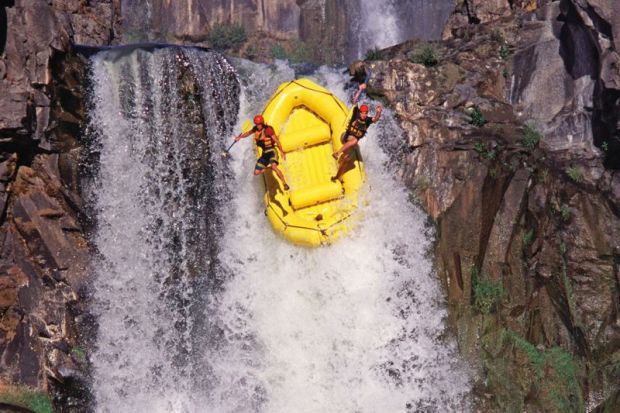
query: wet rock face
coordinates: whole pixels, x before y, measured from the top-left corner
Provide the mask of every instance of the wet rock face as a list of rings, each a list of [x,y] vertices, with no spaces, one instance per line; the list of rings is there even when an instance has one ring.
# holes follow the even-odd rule
[[[613,383],[620,381],[615,362],[620,355],[618,259],[620,232],[619,173],[607,168],[606,155],[593,141],[599,92],[609,84],[604,79],[597,45],[587,25],[571,18],[565,2],[549,2],[547,6],[525,13],[513,10],[514,16],[501,17],[504,12],[493,9],[494,24],[470,23],[452,28],[443,43],[433,45],[439,64],[430,68],[413,62],[426,45],[411,41],[385,51],[386,60],[372,63],[374,74],[368,90],[390,102],[406,134],[387,144],[396,157],[394,166],[438,225],[437,271],[447,293],[453,323],[462,351],[482,365],[476,389],[480,411],[583,411],[586,403],[617,406]]]
[[[4,315],[0,327],[0,349],[3,373],[0,380],[6,384],[28,385],[32,388],[52,392],[71,381],[79,383],[85,373],[85,367],[78,341],[76,317],[84,312],[85,298],[80,292],[86,291],[88,268],[89,250],[75,211],[69,205],[64,189],[61,185],[58,164],[59,155],[38,155],[34,160],[31,167],[20,166],[8,190],[12,198],[5,219],[0,229],[1,237],[0,262],[0,285],[4,286],[0,299],[0,306]]]
[[[57,1],[52,3],[34,0],[19,0],[0,3],[2,25],[7,37],[0,36],[0,46],[4,52],[0,57],[0,87],[3,91],[0,101],[0,143],[26,144],[30,138],[42,143],[50,133],[49,129],[54,120],[50,115],[50,103],[56,99],[51,90],[54,67],[54,56],[68,52],[72,44],[89,44],[102,45],[109,44],[114,38],[115,23],[118,18],[116,0],[101,1],[90,7],[80,0]]]
[[[296,37],[299,29],[300,8],[295,0],[273,1],[248,0],[236,1],[217,1],[173,2],[162,0],[151,0],[146,4],[141,0],[128,0],[123,3],[123,11],[124,25],[129,34],[152,36],[160,39],[165,38],[190,41],[196,43],[205,41],[212,26],[217,22],[225,23],[235,22],[241,24],[251,33],[257,31],[270,32],[275,36]]]
[[[606,168],[617,169],[620,165],[617,160],[618,148],[618,111],[617,107],[619,70],[612,69],[619,56],[611,39],[613,14],[602,7],[597,10],[584,2],[561,1],[548,4],[537,12],[537,19],[527,24],[532,38],[515,56],[515,66],[537,68],[533,70],[519,70],[521,77],[517,78],[512,93],[513,102],[524,108],[522,115],[546,129],[546,143],[553,152],[564,152],[566,161],[577,154],[574,147],[579,147],[582,153],[577,156],[590,159],[598,157],[598,153],[604,152]]]
[[[179,44],[198,44],[211,47],[209,36],[214,26],[237,24],[243,26],[249,39],[245,54],[253,58],[257,56],[270,56],[269,47],[279,42],[296,41],[303,41],[326,61],[341,61],[345,47],[347,23],[343,3],[335,0],[295,0],[275,1],[267,0],[220,1],[204,0],[189,2],[174,2],[159,0],[151,0],[147,2],[140,0],[130,0],[122,2],[124,41],[161,41]]]
[[[590,47],[595,49],[592,59],[597,69],[593,96],[592,115],[592,130],[595,145],[605,151],[605,166],[609,168],[620,169],[620,108],[620,43],[620,4],[614,1],[594,0],[574,0],[561,2],[561,11],[568,25],[577,25],[583,27],[583,31],[589,36]],[[569,39],[564,36],[560,38],[565,45]]]
[[[79,219],[81,204],[75,180],[77,141],[84,118],[82,98],[82,82],[85,69],[83,60],[72,55],[72,44],[108,44],[113,40],[120,2],[109,0],[88,3],[78,0],[64,0],[49,2],[34,0],[0,1],[0,113],[0,287],[0,310],[3,315],[0,325],[0,403],[10,403],[23,386],[28,386],[24,394],[38,390],[48,395],[67,411],[84,411],[86,360],[82,346],[88,336],[88,316],[85,312],[89,249]],[[84,336],[78,338],[78,329]]]
[[[576,157],[591,159],[599,157],[599,150],[595,147],[592,132],[592,111],[595,85],[598,74],[598,58],[596,48],[584,26],[568,21],[561,21],[560,2],[550,4],[540,11],[541,20],[524,22],[525,40],[515,55],[514,62],[515,66],[514,85],[511,91],[511,101],[516,107],[522,121],[531,123],[543,131],[545,135],[544,146],[566,160]]]

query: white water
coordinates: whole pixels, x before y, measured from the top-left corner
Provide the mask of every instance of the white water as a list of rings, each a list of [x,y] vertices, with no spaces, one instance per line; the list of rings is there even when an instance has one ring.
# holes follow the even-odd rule
[[[429,40],[436,40],[441,38],[443,28],[449,16],[454,9],[455,1],[451,0],[347,0],[347,11],[350,24],[348,36],[349,40],[349,59],[356,59],[363,58],[369,50],[386,48],[414,38]]]
[[[226,194],[220,170],[221,155],[210,156],[205,141],[196,136],[195,117],[202,115],[206,136],[214,141],[231,130],[217,117],[232,118],[237,112],[234,83],[227,74],[233,70],[222,58],[196,50],[164,49],[149,52],[124,50],[99,53],[91,61],[92,82],[89,135],[93,142],[91,150],[100,157],[94,166],[95,177],[88,187],[90,201],[98,224],[92,240],[100,256],[95,264],[97,277],[93,287],[98,329],[97,345],[92,357],[94,372],[93,391],[99,412],[195,412],[197,375],[201,381],[206,367],[200,363],[200,355],[208,339],[208,324],[202,311],[210,302],[205,292],[213,283],[215,266],[209,254],[217,243],[217,220],[211,209],[219,202],[213,194]],[[198,90],[191,94],[184,93],[182,72],[191,68],[204,90],[201,98]],[[190,106],[200,106],[200,100],[204,110],[190,110]]]
[[[354,29],[351,35],[356,41],[355,47],[356,53],[358,58],[362,58],[368,50],[377,48],[379,49],[395,45],[401,41],[404,33],[399,16],[400,8],[391,1],[356,0],[354,3],[359,2],[357,7],[353,6],[350,14]]]
[[[93,125],[99,143],[100,165],[93,189],[98,223],[95,243],[101,255],[94,288],[99,326],[97,349],[93,354],[94,378],[93,388],[98,412],[257,412],[280,413],[451,411],[468,411],[469,380],[450,339],[446,339],[442,296],[427,253],[432,236],[423,213],[409,202],[406,190],[393,178],[381,143],[399,139],[401,133],[388,110],[361,143],[368,179],[364,196],[368,203],[360,212],[359,225],[349,237],[330,247],[317,249],[295,248],[273,232],[263,213],[261,180],[252,176],[254,153],[249,139],[234,146],[230,165],[216,164],[214,176],[187,177],[183,169],[188,157],[200,156],[183,146],[183,101],[165,95],[175,89],[172,56],[165,57],[166,64],[143,54],[139,62],[133,54],[124,65],[114,65],[99,57],[93,61],[94,91]],[[282,63],[270,67],[241,61],[235,64],[244,84],[239,122],[256,114],[279,83],[293,79],[293,71]],[[233,98],[218,79],[196,68],[209,95],[222,95],[204,113],[205,117]],[[226,197],[226,188],[234,188],[232,199],[192,198],[193,179],[208,180]],[[346,101],[342,88],[345,80],[338,72],[323,68],[314,78]],[[209,135],[215,148],[230,142],[231,131],[220,125],[219,133]],[[211,265],[203,243],[216,243],[218,266]],[[224,223],[222,233],[201,222],[203,215]],[[118,81],[129,69],[136,84]],[[229,166],[232,172],[229,183],[225,173]],[[164,89],[151,86],[172,83]],[[203,67],[211,60],[199,61]]]
[[[466,370],[459,364],[451,340],[443,340],[445,312],[438,283],[427,255],[432,234],[425,226],[426,216],[409,202],[407,193],[386,168],[388,159],[381,149],[381,140],[397,139],[402,134],[388,110],[378,126],[373,126],[361,145],[367,171],[366,197],[368,204],[361,212],[359,227],[351,236],[328,248],[308,249],[293,246],[274,234],[263,213],[261,180],[251,177],[255,154],[249,141],[237,148],[234,162],[236,195],[223,242],[223,255],[235,276],[226,284],[217,316],[226,327],[227,351],[212,358],[220,382],[211,398],[215,411],[228,411],[231,397],[240,411],[291,412],[350,412],[467,411],[467,403],[463,402],[469,388]],[[256,65],[248,68],[241,71],[250,74],[246,91],[265,90],[261,96],[245,96],[242,106],[242,119],[259,112],[269,93],[281,82],[293,79],[291,71]],[[322,69],[315,79],[345,100],[344,80],[336,71]]]

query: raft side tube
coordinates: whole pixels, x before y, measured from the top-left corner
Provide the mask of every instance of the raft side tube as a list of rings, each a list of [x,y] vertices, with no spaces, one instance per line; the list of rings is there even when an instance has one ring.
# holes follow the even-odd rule
[[[321,203],[334,200],[343,196],[343,189],[341,183],[337,181],[338,182],[329,182],[321,185],[317,185],[307,188],[293,191],[290,195],[290,202],[292,207],[296,210]]]
[[[291,152],[296,150],[323,143],[329,142],[331,136],[331,132],[327,124],[323,123],[314,127],[305,129],[289,134],[285,134],[281,141],[284,152]]]

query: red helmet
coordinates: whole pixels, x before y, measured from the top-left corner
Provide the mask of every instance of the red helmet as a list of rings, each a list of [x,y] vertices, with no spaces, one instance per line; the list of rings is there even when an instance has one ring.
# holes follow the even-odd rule
[[[369,112],[369,108],[366,104],[362,104],[359,109],[361,111],[359,112],[363,112],[368,113]]]
[[[256,115],[253,119],[255,125],[264,124],[264,119],[262,115]]]

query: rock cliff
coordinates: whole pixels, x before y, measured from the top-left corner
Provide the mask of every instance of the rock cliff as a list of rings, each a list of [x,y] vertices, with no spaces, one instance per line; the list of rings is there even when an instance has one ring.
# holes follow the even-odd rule
[[[325,61],[339,61],[344,50],[347,23],[343,2],[332,0],[295,0],[273,1],[268,0],[220,1],[201,0],[197,1],[172,2],[167,0],[152,0],[145,2],[141,0],[129,0],[123,3],[123,14],[124,41],[163,41],[180,44],[197,44],[205,46],[213,46],[218,34],[213,34],[216,27],[230,28],[236,25],[244,30],[245,37],[250,41],[240,40],[238,47],[232,47],[233,41],[223,33],[220,46],[234,53],[236,48],[242,48],[241,55],[252,58],[268,59],[272,57],[271,49],[277,45],[287,45],[288,51],[280,48],[281,53],[300,54],[305,57]]]
[[[396,112],[407,135],[391,144],[396,155],[394,166],[438,226],[437,271],[445,289],[453,323],[462,351],[478,366],[480,380],[475,387],[480,411],[613,411],[617,410],[618,358],[620,354],[619,302],[620,178],[615,169],[618,155],[616,84],[618,68],[608,69],[618,52],[612,34],[617,13],[610,2],[512,2],[465,2],[460,7],[445,30],[444,41],[430,45],[412,41],[386,51],[383,60],[372,63],[375,74],[370,90],[387,101]]]
[[[374,47],[374,41],[381,41],[385,37],[400,39],[413,36],[429,39],[439,38],[444,24],[453,7],[453,0],[419,0],[371,2],[360,0],[287,0],[281,1],[265,0],[223,1],[201,0],[188,1],[148,0],[128,0],[123,2],[123,25],[125,30],[124,41],[162,41],[180,44],[199,44],[203,46],[219,48],[255,60],[266,61],[275,58],[286,58],[297,63],[311,61],[315,63],[344,63],[364,54]]]
[[[70,1],[7,0],[0,2],[0,77],[0,207],[2,213],[0,221],[0,364],[0,405],[3,411],[11,407],[50,412],[54,403],[59,411],[82,411],[88,392],[83,381],[87,363],[83,346],[92,335],[86,310],[90,252],[83,226],[85,222],[76,177],[78,147],[76,141],[84,121],[83,90],[84,62],[71,54],[73,44],[105,45],[113,41],[118,22],[120,2],[110,0],[96,2]]]

